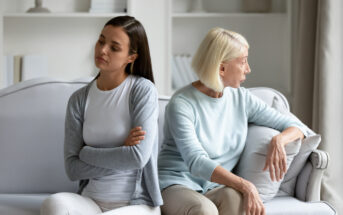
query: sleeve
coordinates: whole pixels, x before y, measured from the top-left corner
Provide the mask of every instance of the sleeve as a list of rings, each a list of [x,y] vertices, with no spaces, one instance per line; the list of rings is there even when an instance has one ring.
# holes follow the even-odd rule
[[[102,168],[97,167],[88,164],[81,160],[80,159],[79,154],[81,150],[84,145],[82,134],[82,124],[81,109],[79,104],[77,100],[77,97],[74,93],[69,99],[66,112],[65,125],[64,151],[65,169],[68,176],[72,181],[85,179],[89,179],[103,176],[112,174],[113,170]]]
[[[99,167],[120,170],[130,170],[143,168],[148,162],[151,156],[155,142],[157,144],[158,116],[158,95],[155,86],[150,82],[146,81],[142,84],[136,84],[139,86],[134,86],[131,91],[130,102],[130,110],[133,127],[141,126],[144,131],[146,131],[145,138],[139,144],[132,146],[124,146],[112,148],[97,148],[86,146],[80,151],[80,159],[89,164]]]
[[[211,159],[208,154],[204,149],[201,144],[197,136],[195,128],[195,120],[196,116],[190,104],[183,100],[179,99],[175,99],[169,103],[166,109],[165,117],[165,121],[168,125],[168,128],[182,157],[190,172],[194,175],[202,178],[209,181],[211,180],[211,177],[214,170],[219,164]]]
[[[246,101],[246,111],[248,118],[249,123],[255,123],[255,124],[273,128],[282,131],[289,127],[296,127],[301,130],[306,137],[308,134],[308,130],[307,126],[303,124],[300,120],[295,117],[291,117],[290,115],[281,114],[280,112],[269,106],[263,101],[251,93],[247,89],[245,93]]]

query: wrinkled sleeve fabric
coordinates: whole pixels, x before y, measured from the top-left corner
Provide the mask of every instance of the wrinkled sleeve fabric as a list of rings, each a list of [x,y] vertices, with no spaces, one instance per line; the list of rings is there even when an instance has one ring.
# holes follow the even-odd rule
[[[89,179],[109,175],[113,173],[113,170],[102,168],[97,167],[86,163],[80,159],[79,154],[84,145],[84,141],[82,135],[83,124],[82,107],[82,100],[85,95],[84,94],[85,88],[82,88],[74,93],[70,98],[68,102],[66,113],[65,124],[64,152],[65,169],[68,176],[72,181],[78,180]]]
[[[154,144],[156,143],[158,124],[157,126],[158,114],[158,96],[157,91],[152,82],[141,78],[140,80],[131,90],[129,102],[130,110],[130,114],[132,122],[132,128],[139,126],[146,132],[144,140],[141,140],[139,144],[132,146],[124,146],[112,148],[97,148],[89,146],[86,146],[81,150],[80,155],[81,160],[89,164],[99,167],[117,170],[131,170],[143,168],[148,162],[152,153]]]
[[[255,124],[273,128],[282,131],[289,127],[296,127],[301,130],[305,136],[309,135],[307,126],[302,123],[301,121],[296,118],[291,117],[280,113],[280,112],[269,106],[264,102],[260,99],[247,90],[244,91],[245,95],[246,112],[247,114],[249,123],[253,123]]]
[[[195,124],[196,116],[192,106],[185,99],[181,99],[175,98],[167,105],[165,117],[166,117],[165,122],[167,122],[172,136],[179,151],[191,174],[202,178],[209,181],[211,180],[211,177],[214,170],[219,164],[211,159],[208,154],[204,149],[201,144],[197,136],[195,128]]]

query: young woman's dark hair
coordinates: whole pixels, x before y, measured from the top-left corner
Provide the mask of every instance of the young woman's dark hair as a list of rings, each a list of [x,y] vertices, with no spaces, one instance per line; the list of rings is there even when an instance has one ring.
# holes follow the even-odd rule
[[[130,40],[129,55],[134,54],[138,55],[136,59],[133,63],[130,63],[126,66],[125,71],[126,73],[135,75],[143,77],[149,80],[154,83],[154,79],[153,74],[148,40],[144,28],[140,22],[133,17],[129,16],[119,16],[113,18],[106,23],[104,27],[110,25],[116,27],[122,27],[128,36]],[[99,73],[96,78],[101,74]]]

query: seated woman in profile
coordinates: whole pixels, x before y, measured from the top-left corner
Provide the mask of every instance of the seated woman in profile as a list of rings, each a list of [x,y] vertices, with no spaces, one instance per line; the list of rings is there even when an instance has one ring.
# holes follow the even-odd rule
[[[99,71],[98,76],[86,86],[76,91],[69,99],[66,116],[65,131],[64,155],[66,172],[70,179],[80,181],[79,194],[69,193],[60,193],[52,195],[44,201],[41,210],[41,215],[92,215],[105,213],[109,215],[128,215],[132,214],[151,215],[159,215],[162,202],[158,181],[157,169],[158,137],[157,129],[158,107],[158,96],[154,83],[147,36],[141,23],[134,18],[129,16],[114,17],[106,23],[95,46],[95,63]]]
[[[262,101],[240,86],[251,71],[248,62],[248,55],[249,45],[245,38],[240,34],[220,28],[211,29],[200,45],[193,59],[192,66],[200,79],[181,89],[174,94],[166,108],[165,117],[165,136],[164,145],[159,157],[159,174],[164,204],[161,208],[163,214],[168,215],[176,214],[199,215],[233,214],[265,215],[265,209],[256,188],[253,184],[231,172],[237,163],[244,148],[249,122],[274,128],[283,132],[272,138],[269,146],[264,170],[269,170],[272,180],[280,180],[286,172],[286,160],[285,145],[290,142],[303,137],[306,126],[301,123],[281,114],[268,106]]]

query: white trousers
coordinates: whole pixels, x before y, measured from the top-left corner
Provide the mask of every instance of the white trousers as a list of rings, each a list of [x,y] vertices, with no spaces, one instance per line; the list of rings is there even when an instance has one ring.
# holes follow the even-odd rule
[[[143,215],[161,215],[160,207],[153,207],[145,205],[135,205],[125,206],[105,212],[103,212],[100,206],[94,201],[90,198],[73,193],[58,193],[50,196],[43,202],[40,213],[42,215],[100,215],[134,215],[138,214]]]

